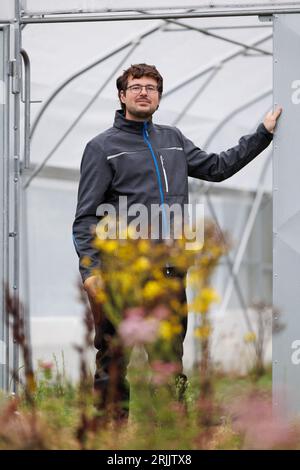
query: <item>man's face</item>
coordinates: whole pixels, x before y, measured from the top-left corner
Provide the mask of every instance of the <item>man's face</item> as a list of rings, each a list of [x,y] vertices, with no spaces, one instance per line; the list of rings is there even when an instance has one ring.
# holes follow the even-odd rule
[[[128,81],[127,90],[121,91],[120,96],[122,103],[124,103],[126,107],[126,112],[125,116],[127,119],[140,121],[147,120],[151,117],[158,107],[160,99],[159,94],[157,90],[157,82],[154,78],[150,77],[144,76],[140,78],[134,78],[130,74]],[[140,92],[137,93],[135,89],[129,88],[135,85],[142,85],[143,87]],[[154,87],[155,91],[152,90],[148,91],[146,90],[145,86]]]

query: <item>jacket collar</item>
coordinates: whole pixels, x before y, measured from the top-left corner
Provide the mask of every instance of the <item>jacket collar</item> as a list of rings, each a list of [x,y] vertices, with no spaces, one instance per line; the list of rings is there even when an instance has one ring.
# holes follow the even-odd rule
[[[124,131],[141,135],[143,132],[144,126],[144,122],[130,120],[126,119],[122,110],[117,110],[115,114],[114,127]],[[148,121],[144,121],[147,122],[147,129],[149,133],[153,129],[153,125],[152,120]]]

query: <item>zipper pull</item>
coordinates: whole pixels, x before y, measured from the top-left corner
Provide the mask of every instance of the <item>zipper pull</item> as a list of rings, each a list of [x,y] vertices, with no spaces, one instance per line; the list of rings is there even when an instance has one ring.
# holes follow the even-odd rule
[[[149,137],[149,134],[147,128],[147,124],[148,124],[146,120],[144,123],[144,131],[147,138]]]
[[[165,182],[166,190],[167,194],[169,192],[168,181],[166,170],[164,165],[164,161],[162,155],[160,155],[160,158],[162,166]]]

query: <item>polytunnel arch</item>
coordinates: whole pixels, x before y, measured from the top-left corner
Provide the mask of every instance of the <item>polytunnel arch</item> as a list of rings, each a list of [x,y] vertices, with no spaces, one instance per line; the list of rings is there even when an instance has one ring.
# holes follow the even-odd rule
[[[215,2],[205,5],[201,8],[197,7],[197,2],[190,2],[191,4],[183,10],[182,6],[179,12],[180,3],[177,4],[177,10],[175,10],[176,6],[173,1],[174,6],[165,11],[168,8],[158,8],[155,4],[150,8],[143,7],[143,11],[147,9],[147,13],[140,14],[138,10],[131,8],[121,10],[117,8],[99,11],[94,7],[92,12],[87,10],[86,13],[82,7],[79,14],[77,8],[68,10],[66,3],[62,12],[58,1],[55,5],[56,10],[40,17],[41,13],[37,7],[38,3],[33,0],[21,3],[24,8],[20,15],[19,22],[27,26],[23,32],[23,42],[25,42],[25,36],[28,32],[34,23],[49,23],[53,24],[61,21],[65,22],[72,21],[100,21],[100,19],[114,21],[129,21],[129,19],[136,21],[140,21],[143,14],[143,20],[158,20],[163,19],[170,24],[172,23],[178,27],[179,19],[185,18],[185,22],[194,18],[194,22],[198,18],[206,19],[214,17],[223,22],[223,18],[248,18],[255,19],[255,24],[249,24],[249,30],[254,31],[269,27],[269,23],[259,23],[256,17],[260,16],[269,21],[268,15],[272,15],[276,12],[283,13],[296,13],[300,11],[298,2],[293,2],[293,6],[289,6],[291,2],[282,2],[270,1],[263,4],[254,1],[246,8],[242,8],[238,1],[229,3],[224,1]],[[187,132],[193,136],[196,132],[193,125],[189,128],[187,124],[192,119],[197,123],[199,116],[201,123],[202,116],[194,112],[190,114],[185,112],[182,117],[182,112],[174,111],[167,103],[167,98],[176,96],[180,103],[185,107],[189,103],[194,106],[199,96],[198,91],[206,92],[212,80],[213,84],[221,69],[220,64],[235,59],[230,57],[230,52],[226,52],[221,59],[206,66],[199,67],[198,70],[194,71],[169,87],[164,94],[164,98],[171,111],[168,116],[169,120],[175,122],[180,118],[180,127],[187,128]],[[243,59],[248,55],[249,60],[255,59],[255,55],[251,55],[251,53],[265,55],[265,51],[260,44],[264,43],[264,36],[266,41],[271,37],[268,33],[259,37],[252,38],[249,42],[245,41],[244,46],[242,41],[224,37],[224,42],[233,46],[232,42],[235,42],[234,47],[239,47],[243,50],[238,55],[243,55]],[[47,173],[57,177],[61,171],[66,178],[72,180],[77,171],[68,165],[64,168],[56,163],[51,165],[44,174],[44,180]],[[189,25],[189,27],[185,26],[186,29],[193,30],[193,34],[198,34],[202,29],[202,34],[209,38],[209,32],[218,31],[217,36],[221,35],[220,30],[223,26],[215,24],[210,27],[206,27],[206,33],[203,33],[204,28]],[[35,161],[32,169],[33,173],[23,171],[22,176],[24,187],[28,186],[28,180],[30,183],[33,175],[38,174],[38,171],[42,170],[41,162]],[[182,92],[183,86],[195,84],[199,77],[204,77],[203,83],[198,83],[197,90],[191,88],[191,96],[185,96],[185,106],[183,99],[178,97],[176,94]],[[208,125],[202,126],[206,132],[207,140],[209,140],[209,129],[211,135],[213,132],[213,126],[216,130],[219,126],[217,122],[212,122],[210,129]],[[215,185],[209,185],[209,190],[204,183],[202,190],[206,198],[215,191]],[[261,167],[257,173],[255,181],[259,182],[260,178],[264,171],[264,165],[261,163]],[[260,109],[255,118],[252,113],[250,126],[253,126],[261,115]],[[255,195],[257,191],[254,183],[247,188],[248,192]],[[68,5],[76,5],[84,3],[85,5],[89,2],[68,2]],[[191,187],[196,193],[200,189],[196,184],[192,184]],[[223,27],[223,33],[229,30],[230,26],[225,24]],[[166,34],[185,34],[177,31],[173,32],[168,31]],[[240,31],[240,26],[236,24],[232,26],[235,27],[234,31]],[[265,192],[261,186],[260,189],[261,199]],[[225,118],[225,116],[217,116],[217,121]],[[221,41],[220,37],[214,37],[214,41]],[[223,145],[222,137],[217,145]],[[225,194],[229,187],[226,186],[223,189]],[[239,182],[236,187],[240,188],[243,184]],[[165,121],[166,117],[162,114],[161,118]],[[245,96],[245,102],[246,104],[249,97]],[[133,49],[137,48],[137,44],[133,44]],[[29,54],[30,56],[30,50],[24,45]],[[260,206],[256,204],[256,212]],[[248,29],[243,24],[243,30]],[[61,150],[66,152],[66,146]],[[59,85],[56,90],[62,89]],[[52,156],[51,151],[47,155]],[[53,95],[57,96],[55,90]],[[231,53],[235,55],[237,51]],[[268,56],[271,51],[267,51]],[[207,75],[211,71],[211,76]],[[49,178],[49,182],[54,181]],[[187,107],[183,110],[188,111]],[[17,354],[15,350],[15,359]],[[19,197],[15,194],[15,198]],[[81,72],[77,71],[78,75]],[[225,79],[227,77],[225,72]],[[238,288],[236,283],[236,290]],[[16,2],[17,6],[19,2]],[[37,145],[40,145],[40,141]]]

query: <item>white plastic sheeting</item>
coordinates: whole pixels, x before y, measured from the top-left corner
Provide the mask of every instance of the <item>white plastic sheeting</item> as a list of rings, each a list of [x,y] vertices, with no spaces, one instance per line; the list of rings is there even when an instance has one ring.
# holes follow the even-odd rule
[[[73,11],[86,12],[91,12],[107,10],[122,11],[126,10],[159,9],[175,8],[180,9],[186,9],[194,8],[198,10],[223,8],[234,9],[243,9],[253,7],[263,8],[277,6],[299,7],[299,2],[295,1],[281,0],[250,0],[246,1],[238,0],[187,0],[187,3],[180,0],[129,0],[125,2],[122,0],[64,0],[63,2],[60,0],[24,0],[21,2],[23,8],[26,13],[52,13]]]
[[[11,0],[1,0],[0,5],[0,19],[3,20],[10,20],[14,18],[15,11],[14,6],[14,2]]]
[[[119,107],[115,84],[116,77],[131,63],[145,62],[156,65],[164,77],[164,89],[166,94],[175,86],[213,63],[220,68],[197,99],[192,99],[209,76],[210,72],[188,83],[162,100],[160,108],[153,118],[157,123],[172,124],[178,117],[188,102],[192,100],[192,104],[178,124],[179,128],[199,146],[203,147],[207,139],[221,121],[225,119],[226,123],[210,144],[209,150],[220,151],[236,144],[240,136],[252,131],[272,105],[272,57],[252,51],[245,53],[243,47],[193,31],[188,31],[181,27],[167,24],[163,21],[134,21],[134,31],[131,22],[109,23],[27,25],[23,33],[23,46],[29,54],[32,66],[32,99],[45,101],[50,95],[65,79],[96,59],[113,50],[129,38],[137,37],[151,26],[161,25],[162,29],[142,40],[128,60],[118,67],[127,50],[120,52],[72,82],[53,101],[40,121],[32,140],[31,162],[38,164],[45,158],[114,69],[117,70],[101,94],[49,160],[48,165],[72,169],[79,169],[82,152],[87,141],[112,125],[115,110]],[[261,41],[257,47],[272,52],[272,40],[263,41],[264,37],[271,36],[272,28],[261,28],[229,29],[213,31],[231,40],[249,44]],[[255,190],[264,159],[263,155],[223,185]],[[241,26],[263,26],[257,19],[251,18],[184,20],[186,24],[199,28]],[[232,112],[269,89],[269,95],[230,119],[225,118]],[[32,122],[43,104],[32,104]],[[235,52],[241,54],[229,61],[223,62],[226,57]],[[271,188],[270,171],[267,185]]]

